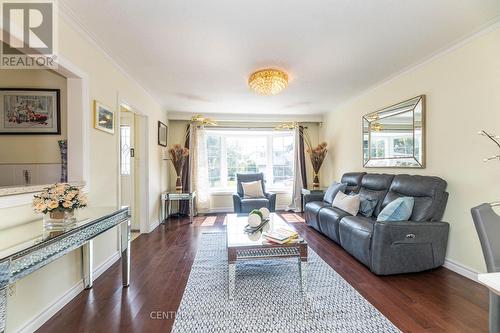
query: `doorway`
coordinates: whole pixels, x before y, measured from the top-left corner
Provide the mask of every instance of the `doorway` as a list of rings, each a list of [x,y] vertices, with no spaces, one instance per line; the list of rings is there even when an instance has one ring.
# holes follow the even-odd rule
[[[139,146],[136,139],[137,130],[136,126],[138,121],[136,114],[131,110],[121,105],[120,108],[120,199],[120,205],[130,207],[131,217],[131,227],[133,234],[133,239],[140,230],[140,201],[137,200],[137,188],[139,188],[138,166],[136,160],[139,153]]]

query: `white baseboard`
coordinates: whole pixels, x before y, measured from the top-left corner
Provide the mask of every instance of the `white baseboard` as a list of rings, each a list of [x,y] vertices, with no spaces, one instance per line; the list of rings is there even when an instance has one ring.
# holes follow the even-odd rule
[[[149,223],[148,230],[147,229],[146,233],[150,233],[151,232],[159,226],[160,222],[159,220],[154,222],[150,224]]]
[[[18,332],[21,333],[30,333],[35,331],[39,328],[67,304],[81,292],[84,290],[83,281],[79,281],[64,294],[60,298],[56,300],[40,313],[33,318],[22,327]]]
[[[83,280],[80,280],[60,297],[50,304],[42,311],[23,326],[18,332],[21,333],[29,333],[34,332],[38,329],[60,310],[72,300],[81,292],[84,290],[83,284]],[[94,280],[98,278],[101,275],[118,260],[120,259],[120,253],[117,251],[94,270]]]
[[[210,208],[206,210],[199,210],[199,213],[230,213],[234,212],[234,208],[232,206],[230,207],[222,207]]]
[[[445,258],[445,263],[444,261],[443,267],[444,267],[456,273],[472,280],[476,282],[478,282],[478,277],[479,272],[474,269],[471,268],[466,266],[447,258]]]
[[[94,270],[94,274],[93,279],[95,280],[101,275],[108,269],[117,261],[121,258],[120,252],[118,251],[114,253]]]

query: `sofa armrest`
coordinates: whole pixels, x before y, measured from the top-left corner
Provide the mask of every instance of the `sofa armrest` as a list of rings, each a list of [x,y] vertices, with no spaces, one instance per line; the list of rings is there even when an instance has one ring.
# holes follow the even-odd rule
[[[415,222],[411,221],[401,222],[380,222],[376,221],[374,225],[371,250],[372,264],[372,272],[382,275],[415,272],[440,267],[444,262],[446,251],[449,229],[449,224],[446,222]]]
[[[268,192],[264,194],[269,201],[269,208],[270,212],[275,212],[276,202],[276,194],[271,192]]]
[[[233,199],[233,205],[234,213],[241,213],[241,197],[236,193],[235,193],[232,195]]]
[[[305,206],[307,203],[315,201],[323,201],[324,196],[324,192],[311,192],[313,193],[305,194],[303,196],[303,205]]]

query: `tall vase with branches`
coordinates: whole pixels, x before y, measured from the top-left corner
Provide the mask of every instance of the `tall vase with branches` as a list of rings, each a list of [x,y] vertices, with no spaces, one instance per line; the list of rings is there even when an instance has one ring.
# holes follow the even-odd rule
[[[326,142],[322,142],[312,149],[312,146],[308,146],[307,151],[310,158],[314,173],[313,184],[313,189],[316,189],[320,187],[319,177],[318,175],[321,167],[328,151]]]
[[[276,130],[288,130],[299,129],[299,134],[304,140],[304,142],[307,147],[306,151],[310,159],[312,166],[314,174],[313,175],[313,189],[318,189],[320,186],[319,176],[319,172],[328,151],[326,142],[320,142],[317,146],[313,146],[311,139],[306,129],[300,127],[299,122],[285,122],[275,127]]]
[[[169,150],[170,158],[177,176],[176,183],[176,192],[182,192],[183,188],[181,179],[183,167],[187,160],[189,156],[189,149],[181,146],[180,144],[174,144]]]

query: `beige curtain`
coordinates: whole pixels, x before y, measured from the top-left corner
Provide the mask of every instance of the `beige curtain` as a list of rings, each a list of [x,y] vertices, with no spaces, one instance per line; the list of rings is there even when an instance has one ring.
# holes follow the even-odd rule
[[[303,174],[301,159],[300,146],[299,144],[301,139],[300,133],[300,129],[298,126],[294,131],[294,154],[293,177],[294,179],[293,184],[292,202],[287,206],[287,210],[291,210],[297,212],[302,212],[302,207],[301,192],[304,185],[303,180],[302,174]]]
[[[190,154],[191,176],[190,182],[191,180],[190,188],[194,191],[196,191],[196,206],[198,211],[202,212],[206,212],[210,209],[209,193],[208,170],[208,163],[206,149],[206,132],[203,126],[199,126],[192,124],[190,134]]]

